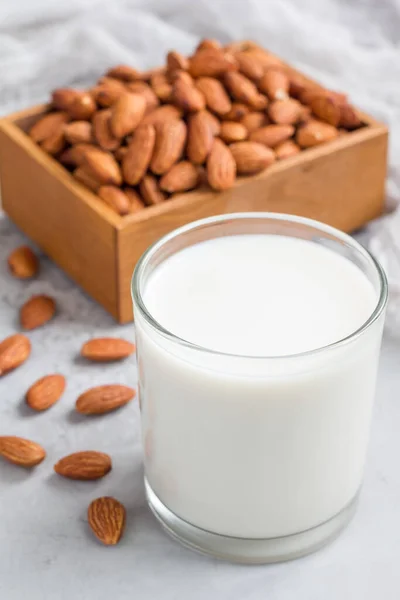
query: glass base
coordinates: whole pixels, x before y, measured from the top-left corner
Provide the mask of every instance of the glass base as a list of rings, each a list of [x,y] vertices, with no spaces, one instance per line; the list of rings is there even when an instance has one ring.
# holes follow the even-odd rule
[[[194,526],[178,517],[163,504],[153,491],[145,478],[145,484],[147,499],[151,510],[168,534],[185,546],[193,550],[232,562],[255,564],[270,563],[291,560],[314,552],[331,542],[349,522],[355,513],[358,499],[358,493],[348,505],[332,518],[317,526],[302,532],[287,536],[265,539],[251,539],[232,537],[215,534]]]

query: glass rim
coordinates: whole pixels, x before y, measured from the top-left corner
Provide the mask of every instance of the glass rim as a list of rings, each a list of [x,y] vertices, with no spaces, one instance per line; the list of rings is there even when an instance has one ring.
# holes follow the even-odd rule
[[[361,336],[381,315],[386,305],[388,296],[388,286],[386,274],[382,267],[372,254],[351,236],[331,226],[313,219],[282,213],[258,212],[244,212],[218,215],[197,220],[182,226],[163,236],[147,248],[140,258],[134,270],[131,282],[131,292],[133,301],[148,325],[159,334],[176,344],[187,347],[195,351],[223,357],[256,360],[284,360],[309,356],[344,345]],[[208,225],[240,219],[245,220],[256,220],[267,219],[308,226],[312,227],[350,245],[361,253],[373,266],[378,275],[380,289],[377,304],[366,321],[359,327],[345,337],[324,346],[292,354],[282,355],[244,355],[215,350],[196,344],[176,335],[161,325],[151,314],[147,309],[141,291],[141,282],[143,274],[151,258],[168,242],[182,235]]]

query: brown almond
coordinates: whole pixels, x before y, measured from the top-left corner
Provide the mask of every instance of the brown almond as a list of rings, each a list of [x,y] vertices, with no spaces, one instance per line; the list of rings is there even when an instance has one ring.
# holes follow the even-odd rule
[[[144,176],[139,185],[139,190],[142,197],[146,205],[150,206],[158,204],[164,202],[166,199],[166,195],[160,190],[157,178],[150,174]]]
[[[249,107],[243,103],[239,103],[233,102],[231,108],[232,109],[221,117],[225,120],[232,121],[241,121],[250,111]]]
[[[280,144],[288,139],[293,136],[295,130],[292,125],[278,125],[268,125],[257,130],[251,133],[249,139],[254,142],[260,143],[272,148]]]
[[[234,54],[239,66],[239,71],[245,76],[250,79],[254,81],[258,81],[263,77],[264,71],[264,66],[260,60],[256,58],[250,56],[244,51],[239,51]]]
[[[92,501],[88,509],[88,524],[99,541],[106,545],[116,545],[120,540],[124,532],[126,517],[126,512],[125,508],[119,501],[112,497],[101,497]]]
[[[182,155],[186,140],[187,130],[185,123],[181,120],[176,120],[163,123],[156,126],[156,137],[154,150],[150,165],[151,169],[154,173],[159,175],[164,173],[170,169],[175,162],[177,162]]]
[[[161,189],[170,193],[182,192],[190,190],[196,187],[199,181],[199,174],[197,169],[190,161],[181,161],[173,166],[168,172],[164,174],[159,183]]]
[[[114,156],[117,161],[121,163],[128,151],[128,146],[120,146],[120,147],[116,149],[113,153]]]
[[[98,362],[107,362],[114,361],[126,358],[135,352],[135,346],[126,340],[119,338],[94,338],[84,343],[81,349],[81,355],[90,360]]]
[[[229,148],[219,139],[215,139],[210,153],[207,160],[207,179],[210,186],[215,190],[223,190],[231,188],[234,185],[236,177],[236,163]]]
[[[214,78],[210,77],[201,77],[197,79],[195,84],[197,88],[203,94],[207,106],[210,110],[219,115],[223,115],[229,112],[232,107],[232,103],[221,82]]]
[[[269,124],[269,120],[264,112],[250,112],[243,117],[240,122],[245,126],[249,133],[251,133],[256,130],[261,128]]]
[[[58,88],[52,92],[51,102],[54,108],[63,111],[65,111],[72,103],[82,92],[79,90],[71,88]]]
[[[224,142],[228,144],[233,142],[245,140],[248,135],[247,129],[240,123],[232,121],[224,121],[221,125],[220,137]]]
[[[77,412],[87,415],[98,415],[107,413],[115,410],[125,405],[135,397],[136,391],[128,386],[115,384],[116,385],[105,385],[94,387],[86,391],[79,396],[76,402],[76,408]]]
[[[112,106],[118,99],[122,95],[126,93],[127,87],[119,80],[106,77],[102,78],[101,82],[91,90],[91,94],[93,98],[98,105],[102,107],[108,108]]]
[[[268,114],[271,120],[275,123],[283,125],[292,125],[298,122],[300,118],[302,106],[298,101],[294,99],[289,98],[284,100],[276,100],[270,104],[268,110]]]
[[[176,81],[182,81],[188,85],[192,86],[193,87],[195,83],[194,79],[191,76],[187,71],[177,70],[170,73],[168,74],[169,80],[172,84]]]
[[[96,141],[103,150],[115,150],[120,145],[121,141],[113,133],[111,129],[111,118],[112,114],[111,109],[105,109],[103,110],[97,111],[92,120],[93,128],[93,134]]]
[[[258,84],[259,89],[264,93],[272,100],[282,100],[287,98],[289,94],[289,87],[290,85],[289,78],[286,73],[278,69],[269,69],[262,77],[259,81]]]
[[[189,62],[189,73],[195,78],[204,76],[213,77],[217,77],[229,71],[237,70],[238,66],[235,58],[229,53],[225,52],[221,49],[213,48],[204,48],[196,52],[191,58]]]
[[[165,102],[169,101],[171,96],[172,90],[172,86],[168,80],[166,73],[162,72],[156,72],[151,76],[150,83],[151,87],[156,95],[160,101]]]
[[[299,146],[292,140],[287,140],[275,147],[275,154],[278,160],[281,160],[298,154],[301,150]]]
[[[160,102],[158,98],[150,86],[146,82],[140,81],[137,81],[127,84],[127,89],[132,92],[143,96],[146,102],[145,116],[151,112],[159,106]]]
[[[336,98],[328,96],[325,94],[321,95],[315,95],[312,99],[310,105],[312,112],[321,120],[328,123],[334,127],[338,127],[340,122],[341,112],[341,107],[339,103]]]
[[[62,129],[60,127],[60,131],[54,133],[43,141],[40,145],[42,149],[50,155],[54,156],[60,153],[66,147],[66,142],[64,134]]]
[[[313,146],[330,141],[338,137],[338,130],[331,125],[328,124],[321,121],[314,120],[310,121],[298,128],[296,135],[296,141],[300,147],[305,148],[313,147]]]
[[[189,60],[181,54],[175,51],[170,51],[167,55],[167,68],[169,72],[173,72],[179,70],[187,71],[189,66]]]
[[[206,119],[208,123],[208,125],[213,136],[218,136],[220,132],[221,125],[219,120],[212,113],[207,110],[205,110],[201,112],[204,114],[205,121]]]
[[[24,303],[20,310],[20,322],[23,329],[30,330],[37,328],[45,324],[54,317],[56,310],[56,304],[53,298],[45,295],[34,295],[29,300]]]
[[[362,126],[363,123],[356,111],[351,105],[346,102],[341,105],[340,120],[339,127],[344,128],[350,130],[356,129]]]
[[[84,168],[89,171],[90,174],[101,183],[119,186],[122,182],[122,178],[120,168],[116,160],[111,154],[99,149],[87,150],[84,156],[83,163]]]
[[[92,124],[87,121],[75,121],[64,125],[63,129],[64,135],[67,141],[71,144],[86,143],[90,143],[92,140]]]
[[[211,49],[218,50],[222,48],[220,42],[214,39],[203,39],[199,44],[196,49],[196,52],[200,50],[209,49]]]
[[[141,124],[141,125],[150,124],[155,126],[159,124],[164,122],[177,120],[183,115],[182,111],[178,107],[170,105],[164,105],[157,108],[152,112],[145,116]]]
[[[200,111],[190,117],[189,116],[188,125],[187,148],[186,149],[187,155],[190,161],[195,164],[202,164],[205,162],[213,144],[213,133],[210,126],[209,118],[206,113],[206,111]]]
[[[90,93],[86,92],[82,92],[76,97],[66,109],[67,113],[71,119],[76,120],[90,120],[95,112],[97,108],[96,103]]]
[[[54,471],[58,474],[69,479],[80,480],[94,480],[102,478],[112,470],[112,462],[110,456],[104,453],[93,451],[81,451],[66,456],[59,460],[54,466]]]
[[[225,74],[224,81],[226,86],[233,98],[237,101],[245,104],[256,110],[263,110],[267,105],[267,99],[259,93],[255,84],[242,74],[237,72],[230,72]]]
[[[127,93],[120,96],[120,97],[114,104],[111,109],[110,126],[112,134],[117,138],[125,137],[135,129],[143,118],[146,108],[146,101],[143,95]]]
[[[39,143],[54,135],[59,133],[63,126],[68,120],[68,115],[64,112],[53,112],[47,114],[39,119],[31,128],[29,132],[30,137],[37,143]]]
[[[46,410],[55,404],[61,398],[66,386],[66,381],[64,376],[59,374],[52,374],[43,377],[34,383],[29,389],[26,394],[26,402],[31,408],[37,411],[42,411]]]
[[[124,188],[125,193],[128,198],[130,206],[130,213],[135,213],[140,211],[145,208],[145,204],[140,196],[137,191],[131,188]]]
[[[177,79],[174,83],[172,88],[171,101],[186,112],[196,112],[205,108],[205,100],[204,96],[197,88],[181,79]]]
[[[25,279],[34,277],[38,273],[39,267],[39,261],[35,253],[27,246],[21,246],[17,248],[9,255],[7,260],[9,269],[12,275],[18,278]]]
[[[128,198],[124,192],[118,187],[109,185],[99,187],[98,191],[98,195],[113,211],[122,216],[130,213],[130,203]]]
[[[26,439],[15,436],[0,436],[0,455],[11,463],[28,468],[36,466],[43,461],[46,456],[44,448],[37,443]]]
[[[122,64],[111,68],[107,71],[107,77],[118,79],[125,82],[129,82],[141,79],[141,73],[136,69],[132,67],[127,65]]]
[[[130,185],[136,185],[144,176],[150,163],[153,153],[156,135],[154,126],[149,124],[142,124],[136,129],[130,142],[126,153],[122,160],[122,170],[124,181]]]
[[[257,173],[263,170],[275,161],[275,155],[272,150],[261,144],[254,142],[245,141],[232,144],[229,147],[235,161],[238,174],[248,175]]]
[[[29,339],[23,334],[15,334],[3,339],[0,343],[0,376],[1,376],[13,370],[25,362],[29,356],[31,351],[31,344]]]
[[[80,166],[74,170],[73,173],[74,178],[84,185],[92,191],[97,193],[97,191],[102,184],[99,180],[94,177],[93,173],[87,172],[83,166]]]
[[[84,156],[87,150],[95,149],[97,147],[92,144],[84,143],[83,142],[66,149],[60,156],[59,159],[62,164],[69,166],[78,166],[82,164],[84,160]]]
[[[282,67],[282,61],[278,58],[274,56],[262,48],[258,46],[256,47],[255,46],[244,49],[244,51],[250,59],[256,60],[262,64],[265,70],[272,68]]]

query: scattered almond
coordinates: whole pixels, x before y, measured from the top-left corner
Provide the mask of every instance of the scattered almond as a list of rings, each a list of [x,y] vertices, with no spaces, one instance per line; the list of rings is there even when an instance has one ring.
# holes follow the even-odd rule
[[[66,456],[59,460],[54,466],[54,471],[58,474],[69,479],[80,480],[95,480],[103,477],[110,472],[112,468],[111,457],[107,454],[95,451],[81,451]]]
[[[105,545],[116,545],[120,540],[123,534],[126,520],[126,511],[123,505],[117,499],[110,497],[101,497],[92,501],[88,509],[88,522],[95,536]]]
[[[46,452],[42,446],[35,442],[15,436],[0,436],[0,455],[10,462],[20,466],[28,468],[33,467],[41,463],[46,456]]]
[[[65,390],[66,384],[65,377],[59,374],[51,374],[43,377],[34,383],[29,389],[26,394],[26,402],[31,408],[37,411],[42,411],[46,410],[55,404],[60,398]]]
[[[90,389],[79,396],[76,402],[76,408],[77,412],[87,415],[98,415],[107,413],[122,407],[134,398],[136,393],[134,389],[123,385],[102,385]]]
[[[54,317],[56,310],[56,304],[53,298],[45,295],[34,295],[29,300],[24,303],[20,310],[20,322],[23,329],[30,330],[40,327],[45,324]]]
[[[106,362],[118,360],[128,357],[135,352],[135,346],[126,340],[118,338],[94,338],[84,343],[81,349],[81,355],[90,360],[100,362]]]
[[[31,344],[29,339],[23,334],[15,334],[3,339],[0,343],[0,376],[1,376],[13,370],[25,362],[29,356],[31,351]]]
[[[7,260],[9,269],[13,276],[23,279],[31,278],[38,274],[39,267],[39,260],[33,251],[27,246],[20,246],[13,251],[9,256]]]

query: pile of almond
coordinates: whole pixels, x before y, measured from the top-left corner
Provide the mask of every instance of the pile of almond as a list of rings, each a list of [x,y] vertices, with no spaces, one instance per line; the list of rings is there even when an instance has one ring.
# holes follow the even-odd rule
[[[364,125],[344,94],[328,90],[295,74],[275,57],[252,42],[239,42],[223,47],[215,40],[203,40],[190,58],[173,51],[168,53],[165,67],[142,72],[125,65],[113,67],[91,88],[85,91],[68,88],[53,91],[50,112],[38,120],[30,130],[31,138],[69,169],[74,177],[93,191],[118,214],[125,215],[165,201],[174,194],[188,191],[207,184],[214,190],[224,190],[233,186],[238,175],[251,175],[261,172],[277,160],[289,158],[303,150],[334,139],[340,135]]]

